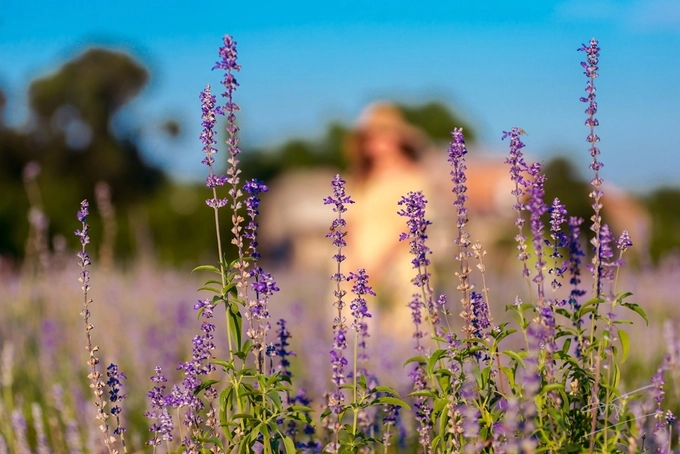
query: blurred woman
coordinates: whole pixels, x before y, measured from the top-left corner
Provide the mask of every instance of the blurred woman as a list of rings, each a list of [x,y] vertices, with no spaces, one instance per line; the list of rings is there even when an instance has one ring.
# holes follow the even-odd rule
[[[347,271],[365,268],[369,277],[369,283],[377,293],[378,308],[371,311],[378,323],[374,323],[381,337],[385,335],[402,339],[410,339],[414,329],[408,304],[419,289],[410,282],[416,274],[412,267],[408,241],[399,241],[400,234],[406,231],[406,219],[396,214],[400,208],[396,203],[410,191],[423,191],[427,200],[430,196],[431,188],[430,179],[421,160],[430,143],[424,133],[406,122],[401,112],[396,106],[382,102],[369,106],[362,114],[355,129],[347,136],[346,149],[351,166],[351,176],[348,180],[348,192],[355,201],[347,213],[347,237],[346,260],[342,266]],[[428,218],[431,213],[428,206]]]

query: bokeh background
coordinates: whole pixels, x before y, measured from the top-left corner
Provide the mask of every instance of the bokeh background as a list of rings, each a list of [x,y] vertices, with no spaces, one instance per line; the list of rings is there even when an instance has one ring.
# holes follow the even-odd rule
[[[262,203],[263,251],[282,289],[274,315],[288,317],[302,364],[296,366],[310,389],[321,395],[325,380],[303,372],[324,370],[328,349],[304,340],[330,337],[330,323],[320,306],[328,301],[325,266],[316,264],[317,244],[324,243],[328,216],[320,200],[330,191],[329,176],[348,170],[342,144],[366,106],[380,99],[397,104],[407,120],[427,133],[442,161],[452,127],[464,127],[473,161],[499,163],[506,150],[501,134],[515,125],[525,130],[526,153],[545,165],[548,201],[559,194],[571,213],[589,218],[589,157],[582,97],[585,83],[578,46],[595,36],[602,47],[597,93],[604,180],[613,203],[604,212],[619,234],[627,221],[640,225],[626,283],[652,317],[652,329],[631,333],[640,339],[625,371],[631,384],[651,376],[662,353],[662,323],[680,313],[677,300],[680,250],[680,107],[680,3],[672,0],[499,2],[356,2],[154,2],[64,2],[0,0],[0,305],[0,340],[3,344],[3,371],[16,378],[2,381],[20,397],[4,404],[6,409],[38,402],[56,410],[55,384],[67,390],[70,416],[86,427],[87,389],[85,374],[76,379],[86,360],[81,345],[76,259],[75,214],[82,198],[93,200],[91,255],[95,264],[93,293],[101,305],[95,312],[104,357],[119,362],[130,377],[130,421],[143,427],[144,389],[156,363],[171,369],[189,348],[191,336],[199,329],[191,312],[200,278],[188,273],[196,264],[215,261],[213,213],[204,203],[206,169],[201,162],[199,93],[209,82],[218,93],[221,73],[211,72],[223,34],[230,33],[238,43],[241,85],[236,94],[244,176],[261,178],[273,189]],[[514,298],[516,275],[512,278],[512,222],[503,211],[480,206],[477,212],[485,222],[507,226],[487,235],[496,291],[507,292],[497,311]],[[221,146],[217,164],[224,172],[227,151]],[[133,435],[143,441],[143,428]]]

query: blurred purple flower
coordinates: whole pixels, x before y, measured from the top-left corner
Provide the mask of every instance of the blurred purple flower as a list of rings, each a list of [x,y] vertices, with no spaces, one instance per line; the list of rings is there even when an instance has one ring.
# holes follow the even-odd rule
[[[624,230],[621,235],[617,242],[617,247],[620,251],[624,252],[633,246],[633,243],[629,234],[627,230]]]
[[[412,337],[416,339],[415,349],[418,353],[422,353],[424,350],[424,346],[422,346],[420,340],[425,336],[420,327],[422,323],[422,319],[421,310],[424,306],[419,294],[414,293],[411,301],[408,306],[411,310],[412,320],[415,326],[415,331]]]
[[[536,275],[532,281],[537,284],[538,299],[540,305],[544,300],[544,284],[543,269],[546,263],[542,251],[545,240],[543,235],[544,227],[541,217],[547,212],[547,208],[543,199],[544,195],[544,185],[546,178],[542,172],[540,163],[536,162],[531,165],[527,170],[532,179],[529,184],[527,191],[529,198],[528,209],[530,213],[530,223],[533,240],[534,252],[537,259],[535,267],[536,269]]]

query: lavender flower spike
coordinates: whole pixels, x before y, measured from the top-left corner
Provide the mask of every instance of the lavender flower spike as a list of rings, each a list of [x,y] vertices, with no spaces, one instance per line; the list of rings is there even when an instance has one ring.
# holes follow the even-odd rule
[[[517,258],[523,263],[523,276],[527,278],[531,275],[527,265],[530,255],[527,251],[526,236],[523,231],[525,221],[521,213],[526,208],[521,199],[525,193],[525,189],[529,187],[530,183],[524,179],[524,174],[528,169],[521,150],[525,146],[520,137],[524,132],[521,128],[513,127],[510,132],[504,131],[501,139],[510,138],[510,152],[508,158],[504,161],[510,165],[510,176],[515,185],[511,193],[515,198],[516,202],[513,207],[517,215],[515,224],[518,228],[518,233],[515,237],[517,244],[518,253]]]
[[[81,269],[79,280],[82,284],[81,288],[83,293],[83,307],[81,314],[84,320],[86,337],[86,346],[89,356],[87,363],[90,368],[90,372],[87,377],[91,380],[90,386],[93,391],[95,399],[95,405],[97,409],[96,419],[100,422],[100,428],[104,436],[104,444],[109,452],[113,453],[113,441],[115,440],[110,434],[109,425],[107,421],[109,416],[105,410],[106,402],[103,397],[104,392],[103,389],[105,385],[98,367],[99,360],[96,356],[99,347],[94,346],[92,340],[91,332],[94,327],[90,322],[90,305],[93,301],[89,296],[90,286],[89,284],[90,280],[88,267],[91,263],[89,256],[86,250],[86,245],[90,243],[89,232],[89,226],[86,221],[89,211],[89,204],[87,200],[83,200],[77,213],[77,218],[81,223],[81,229],[76,230],[75,234],[80,238],[81,250],[77,253],[79,265]]]
[[[551,281],[551,286],[554,292],[563,285],[560,280],[563,276],[569,263],[565,262],[559,263],[563,256],[559,250],[568,245],[568,240],[562,231],[562,225],[566,220],[567,211],[558,198],[555,198],[549,210],[550,214],[550,237],[552,241],[552,250],[551,257],[553,260],[553,267],[548,271],[553,277]]]
[[[633,246],[633,243],[629,234],[627,230],[624,230],[621,235],[617,243],[617,248],[622,252],[624,252]]]
[[[353,321],[351,327],[357,332],[358,343],[357,347],[359,351],[357,358],[359,360],[367,360],[368,356],[366,352],[366,340],[369,336],[368,331],[368,327],[365,319],[372,317],[368,310],[365,295],[369,295],[376,296],[376,294],[368,284],[368,276],[365,269],[359,269],[357,273],[349,272],[348,280],[354,281],[352,292],[355,296],[350,305],[350,309],[353,317]]]
[[[599,52],[598,40],[592,38],[588,45],[584,44],[576,50],[586,52],[586,62],[580,62],[588,79],[586,90],[587,96],[579,98],[581,102],[588,103],[585,112],[588,116],[585,122],[589,129],[587,140],[590,145],[590,153],[593,159],[589,167],[595,172],[590,184],[594,187],[589,196],[594,200],[592,206],[594,210],[591,229],[595,235],[591,242],[596,250],[592,261],[593,265],[594,294],[598,297],[603,293],[601,283],[603,268],[601,261],[601,242],[600,233],[602,218],[600,213],[602,208],[601,199],[603,195],[601,188],[603,182],[599,175],[599,170],[604,166],[598,159],[601,150],[595,144],[601,140],[595,133],[595,127],[599,125],[599,121],[594,117],[597,112],[596,92],[594,81],[598,76]]]
[[[337,314],[334,318],[333,325],[334,336],[333,341],[333,347],[330,352],[332,373],[332,380],[336,389],[328,396],[328,404],[333,414],[338,415],[343,409],[345,397],[341,387],[346,382],[346,377],[344,369],[348,362],[344,355],[344,351],[347,347],[347,327],[341,309],[346,305],[343,301],[346,291],[341,288],[341,282],[345,281],[346,277],[341,271],[341,264],[345,259],[341,249],[346,246],[345,237],[348,233],[344,230],[346,223],[342,216],[347,210],[346,205],[354,203],[345,191],[345,181],[337,174],[332,181],[333,195],[323,199],[325,205],[334,205],[333,211],[337,213],[337,217],[333,220],[327,237],[332,239],[332,244],[337,248],[337,252],[332,257],[337,263],[336,271],[330,278],[337,283],[333,293],[336,299],[334,305],[337,309]],[[336,421],[334,428],[335,441],[332,445],[331,451],[335,452],[335,447],[338,447],[340,422]]]
[[[399,240],[402,241],[408,239],[411,251],[411,253],[415,258],[412,260],[413,268],[418,270],[418,274],[414,282],[417,287],[421,287],[425,286],[429,279],[429,274],[425,271],[430,262],[428,256],[431,252],[425,241],[428,237],[426,231],[431,222],[425,218],[425,209],[427,202],[422,192],[410,192],[398,202],[398,205],[404,207],[397,213],[401,216],[407,217],[407,226],[409,231],[400,235]]]
[[[226,181],[226,176],[218,176],[214,174],[213,167],[214,160],[213,156],[218,150],[213,146],[217,143],[214,139],[215,114],[219,111],[215,106],[216,98],[211,93],[211,86],[207,84],[205,90],[200,93],[200,98],[202,106],[202,125],[203,129],[200,136],[201,141],[203,144],[203,151],[206,156],[201,162],[209,167],[209,173],[206,180],[206,186],[213,190],[213,198],[206,200],[206,204],[214,209],[218,209],[226,205],[227,199],[218,199],[215,188],[218,186],[223,186]]]
[[[543,304],[545,298],[544,293],[544,282],[543,269],[546,263],[544,259],[543,250],[543,245],[545,241],[543,234],[544,230],[544,226],[541,217],[547,212],[547,208],[543,200],[544,194],[544,185],[546,178],[542,172],[540,163],[534,163],[528,168],[528,172],[532,179],[527,190],[530,198],[528,208],[530,212],[530,224],[533,240],[534,252],[536,256],[536,275],[533,280],[537,285],[537,289],[539,305]]]

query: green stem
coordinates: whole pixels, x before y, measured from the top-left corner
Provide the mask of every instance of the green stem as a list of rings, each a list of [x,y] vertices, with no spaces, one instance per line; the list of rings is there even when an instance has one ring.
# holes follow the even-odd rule
[[[223,290],[226,286],[227,279],[224,264],[224,258],[222,248],[220,230],[220,226],[218,208],[214,206],[214,215],[216,231],[216,237],[217,241],[220,270],[220,274]],[[230,361],[233,362],[233,351],[232,336],[229,319],[230,308],[228,302],[228,296],[222,292],[222,297],[225,302],[225,317]],[[217,200],[217,192],[215,187],[212,188],[213,196],[213,200]],[[210,167],[210,172],[212,175],[212,167]]]
[[[358,332],[359,331],[355,330],[354,341],[354,350],[353,354],[354,358],[353,365],[353,414],[353,434],[355,437],[357,432],[358,418],[357,395],[357,369],[358,347]]]

